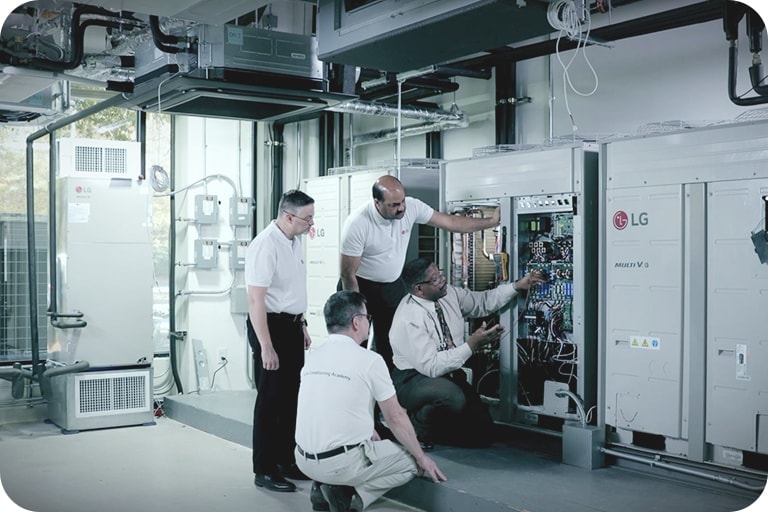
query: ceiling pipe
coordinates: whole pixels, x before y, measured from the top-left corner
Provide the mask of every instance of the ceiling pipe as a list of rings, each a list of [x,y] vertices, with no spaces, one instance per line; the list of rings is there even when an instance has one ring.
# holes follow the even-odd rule
[[[328,108],[325,110],[344,113],[355,114],[374,115],[392,117],[397,117],[399,112],[403,118],[434,122],[451,122],[458,123],[463,121],[466,116],[463,112],[457,109],[449,111],[438,109],[433,109],[406,105],[399,109],[395,106],[387,104],[375,102],[368,102],[360,100],[349,100]]]
[[[356,135],[352,137],[352,145],[353,147],[395,139],[400,133],[400,137],[407,137],[458,128],[465,128],[469,126],[469,120],[465,118],[461,121],[454,122],[450,121],[423,123],[402,128],[398,132],[397,128],[388,129]]]
[[[350,100],[331,107],[326,110],[344,113],[398,117],[423,121],[419,124],[391,129],[380,130],[357,135],[351,138],[352,147],[380,142],[397,138],[398,134],[402,137],[406,137],[456,128],[464,128],[469,126],[469,120],[465,113],[454,104],[450,111],[440,109],[411,106],[406,105],[399,108],[387,104],[357,100]]]

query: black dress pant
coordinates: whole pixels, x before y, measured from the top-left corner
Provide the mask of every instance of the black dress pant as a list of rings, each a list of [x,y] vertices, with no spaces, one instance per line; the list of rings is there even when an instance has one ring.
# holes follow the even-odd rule
[[[416,369],[400,370],[396,368],[391,372],[399,403],[407,410],[418,437],[440,443],[459,446],[487,446],[492,441],[494,424],[487,407],[466,380],[466,374],[461,370],[456,370],[440,377],[433,378],[420,374]]]
[[[247,321],[248,341],[253,351],[254,367],[254,379],[257,391],[253,420],[253,437],[252,441],[253,473],[274,473],[278,464],[286,465],[294,463],[295,432],[298,395],[301,369],[304,363],[304,338],[302,325],[288,315],[268,314],[267,321],[272,343],[279,359],[279,368],[275,370],[264,370],[260,345],[250,320]]]
[[[406,294],[407,290],[403,281],[399,277],[396,281],[389,283],[382,283],[368,280],[357,276],[357,280],[360,293],[365,296],[367,303],[367,312],[372,315],[373,335],[371,348],[382,356],[389,370],[393,368],[393,353],[389,338],[389,333],[395,312],[400,301]],[[340,280],[337,289],[342,289]]]

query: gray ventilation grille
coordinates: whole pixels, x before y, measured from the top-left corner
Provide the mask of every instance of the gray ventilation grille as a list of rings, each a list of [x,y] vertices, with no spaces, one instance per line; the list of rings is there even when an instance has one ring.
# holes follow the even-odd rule
[[[75,168],[76,172],[97,175],[103,174],[120,175],[125,175],[128,173],[127,162],[127,148],[102,147],[94,146],[77,145],[75,148]]]
[[[144,412],[150,409],[149,394],[149,371],[138,373],[134,371],[129,373],[117,372],[113,375],[98,374],[77,376],[75,381],[77,396],[77,417],[99,416],[135,412]]]

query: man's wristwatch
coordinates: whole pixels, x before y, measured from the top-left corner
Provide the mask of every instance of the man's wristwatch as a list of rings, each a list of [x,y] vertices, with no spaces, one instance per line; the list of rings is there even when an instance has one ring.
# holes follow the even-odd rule
[[[300,322],[300,324],[306,327],[308,326],[308,322],[307,322],[306,318],[302,318]]]

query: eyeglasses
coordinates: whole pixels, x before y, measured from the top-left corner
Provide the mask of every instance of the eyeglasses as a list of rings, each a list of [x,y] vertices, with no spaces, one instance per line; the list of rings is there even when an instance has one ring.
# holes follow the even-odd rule
[[[286,210],[282,210],[284,213],[300,219],[304,221],[309,224],[312,224],[314,219],[313,220],[313,216],[303,217],[300,216],[294,213],[290,212]]]
[[[438,270],[438,275],[429,280],[416,283],[416,285],[425,284],[430,284],[435,286],[439,284],[441,280],[445,278],[444,274],[442,270]]]
[[[367,318],[368,322],[370,323],[372,319],[372,315],[371,314],[367,314],[359,313],[357,314],[355,314],[354,317],[362,316]]]

